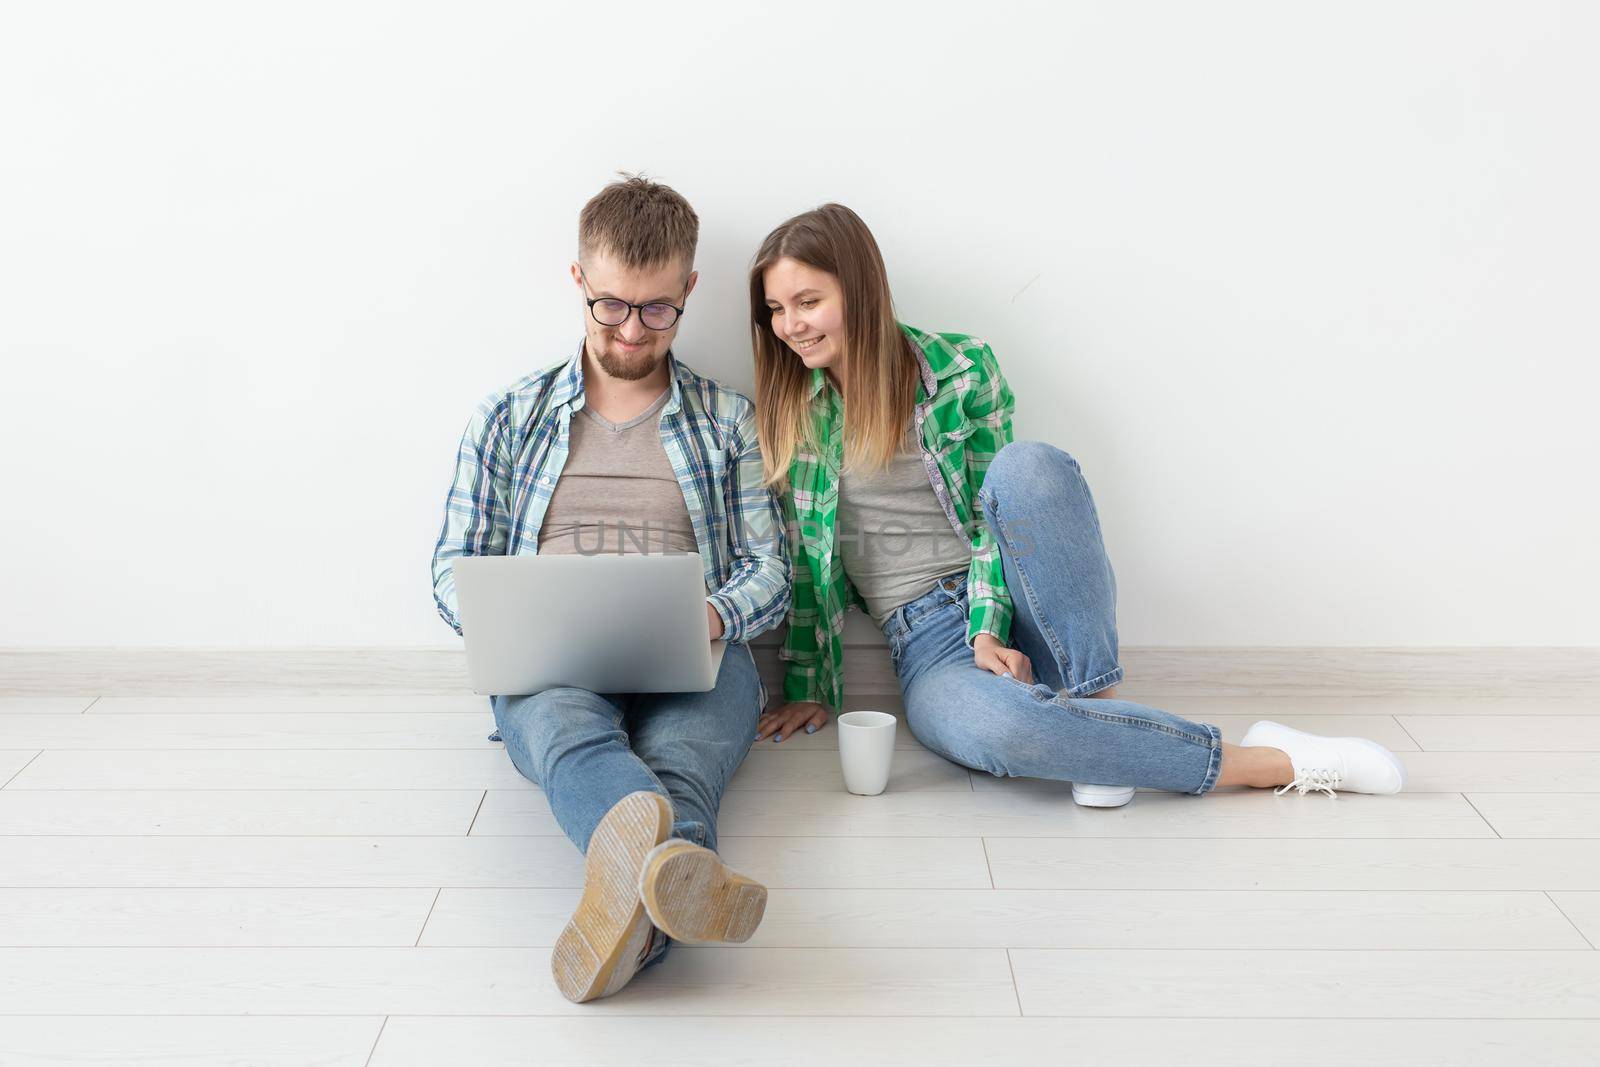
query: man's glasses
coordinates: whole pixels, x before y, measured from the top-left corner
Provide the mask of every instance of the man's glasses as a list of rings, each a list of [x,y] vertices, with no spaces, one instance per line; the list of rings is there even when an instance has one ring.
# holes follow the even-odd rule
[[[616,298],[586,298],[586,302],[595,321],[604,326],[615,327],[623,325],[635,309],[643,326],[654,331],[662,331],[672,327],[686,309],[663,302],[635,304]],[[584,287],[587,295],[587,284],[585,278]]]

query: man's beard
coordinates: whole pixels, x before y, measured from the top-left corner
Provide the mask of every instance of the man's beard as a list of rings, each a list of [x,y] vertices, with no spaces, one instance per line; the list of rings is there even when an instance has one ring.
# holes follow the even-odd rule
[[[643,351],[631,362],[614,354],[602,346],[596,356],[596,361],[607,374],[616,379],[628,381],[636,381],[647,377],[655,371],[658,362]]]

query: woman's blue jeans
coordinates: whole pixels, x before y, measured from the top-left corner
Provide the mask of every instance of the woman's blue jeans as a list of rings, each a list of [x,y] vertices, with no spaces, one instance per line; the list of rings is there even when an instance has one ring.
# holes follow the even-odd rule
[[[965,641],[968,607],[965,574],[950,575],[928,593],[896,610],[884,624],[911,731],[924,746],[957,763],[994,774],[1202,794],[1214,788],[1223,757],[1219,729],[1128,700],[1084,698],[1122,680],[1115,620],[1116,581],[1104,548],[1096,507],[1078,464],[1068,453],[1042,442],[1016,441],[1003,447],[989,466],[978,500],[999,545],[1006,584],[1015,608],[1010,643],[1030,658],[1035,680],[1032,685],[978,668]]]

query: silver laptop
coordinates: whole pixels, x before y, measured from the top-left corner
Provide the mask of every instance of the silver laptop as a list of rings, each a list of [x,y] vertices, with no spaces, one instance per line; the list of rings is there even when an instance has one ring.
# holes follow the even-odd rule
[[[703,566],[699,553],[662,555],[527,555],[459,557],[452,563],[472,691],[487,695],[520,695],[571,685],[598,693],[702,692],[714,688],[727,642],[710,640]]]

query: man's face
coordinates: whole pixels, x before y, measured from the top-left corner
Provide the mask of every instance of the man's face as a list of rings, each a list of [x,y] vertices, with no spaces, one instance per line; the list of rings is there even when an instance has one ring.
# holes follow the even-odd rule
[[[588,299],[612,298],[636,305],[659,303],[683,307],[698,278],[682,260],[643,269],[628,268],[607,251],[592,251],[584,264],[574,263],[570,271],[584,303],[579,303],[585,325],[587,349],[606,374],[621,380],[639,380],[650,376],[666,357],[682,318],[663,330],[652,330],[641,321],[641,313],[636,307],[620,325],[606,326],[596,320],[586,303]]]

